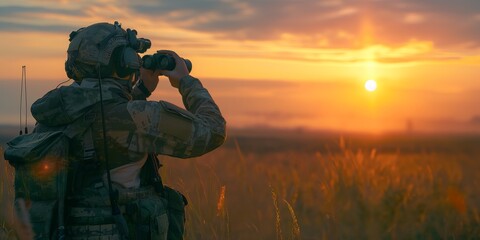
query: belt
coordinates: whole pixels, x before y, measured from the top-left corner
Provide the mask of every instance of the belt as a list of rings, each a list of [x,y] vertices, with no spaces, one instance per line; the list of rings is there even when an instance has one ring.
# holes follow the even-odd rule
[[[135,189],[123,189],[125,188],[117,189],[119,194],[118,204],[122,204],[128,203],[130,202],[139,199],[147,198],[148,197],[157,195],[152,185],[139,188]]]
[[[116,239],[120,240],[121,239],[115,224],[101,224],[99,225],[94,225],[66,226],[66,232],[68,239],[77,240],[93,239],[104,240],[112,240]]]
[[[67,212],[67,223],[75,225],[97,225],[110,224],[114,224],[111,207],[70,207]],[[126,211],[126,207],[123,205],[119,207],[123,215]]]
[[[76,198],[67,209],[67,214],[68,222],[76,224],[91,224],[95,225],[100,224],[113,223],[112,212],[109,200],[108,191],[103,187],[98,190],[98,194],[93,196],[76,196]],[[121,213],[129,215],[135,213],[137,209],[137,205],[134,202],[135,200],[147,198],[151,196],[156,196],[157,194],[154,190],[153,185],[136,189],[118,189],[118,203]]]
[[[73,203],[71,206],[80,207],[103,207],[110,206],[109,192],[106,186],[102,183],[97,185],[94,187],[90,187],[82,192],[84,193],[79,195],[69,197],[69,201]],[[127,189],[120,187],[115,186],[114,190],[118,191],[118,198],[117,203],[120,205],[124,205],[136,200],[158,195],[155,191],[153,186],[146,186],[135,189]]]

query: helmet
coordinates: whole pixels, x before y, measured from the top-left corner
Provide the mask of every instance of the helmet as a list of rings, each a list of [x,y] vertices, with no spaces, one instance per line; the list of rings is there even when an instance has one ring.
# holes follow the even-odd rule
[[[70,43],[67,52],[67,59],[65,63],[65,70],[69,78],[79,81],[86,77],[95,77],[100,76],[105,77],[112,76],[113,70],[121,77],[127,76],[140,68],[141,64],[141,59],[138,53],[144,53],[151,45],[150,39],[136,38],[137,31],[129,29],[125,30],[116,21],[114,24],[104,23],[97,23],[70,33]]]

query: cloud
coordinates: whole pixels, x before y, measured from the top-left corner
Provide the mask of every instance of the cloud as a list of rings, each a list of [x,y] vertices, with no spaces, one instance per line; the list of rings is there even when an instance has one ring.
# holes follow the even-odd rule
[[[107,21],[120,20],[127,27],[136,28],[142,37],[146,35],[163,48],[183,49],[201,56],[284,59],[319,62],[355,62],[372,60],[372,54],[377,62],[392,63],[400,62],[459,59],[463,52],[472,52],[480,47],[480,30],[478,25],[480,2],[467,0],[452,1],[442,0],[426,0],[422,1],[406,0],[392,3],[385,0],[366,1],[348,0],[317,1],[313,0],[269,0],[255,1],[251,0],[161,1],[154,0],[114,2],[110,0],[81,2],[75,1],[46,1],[42,4],[29,0],[19,3],[10,0],[0,5],[0,32],[24,32],[35,31],[67,34],[71,31],[98,21]],[[430,44],[428,49],[417,47],[426,43]]]
[[[410,24],[415,24],[419,23],[424,22],[425,19],[423,15],[416,13],[407,13],[404,18],[404,22]]]
[[[470,121],[471,124],[480,125],[480,115],[476,115],[472,117]]]
[[[221,57],[252,58],[264,58],[288,60],[311,62],[358,63],[368,61],[373,61],[385,63],[394,63],[420,61],[440,61],[457,60],[462,57],[454,53],[444,53],[434,52],[434,47],[432,42],[411,41],[399,46],[394,47],[383,45],[373,45],[358,49],[350,49],[308,48],[304,49],[298,48],[291,49],[271,46],[264,46],[265,50],[253,50],[245,51],[244,47],[237,50],[231,50],[227,53],[217,53],[214,51],[207,52],[205,55]],[[305,40],[297,38],[298,43]]]
[[[359,47],[365,44],[361,40],[365,34],[371,34],[373,42],[367,44],[402,44],[413,39],[424,41],[434,41],[439,47],[455,45],[473,39],[479,39],[480,31],[477,27],[474,20],[480,6],[480,2],[465,0],[460,1],[432,0],[418,1],[410,0],[395,4],[385,1],[358,1],[352,0],[323,2],[306,0],[294,1],[287,0],[241,1],[191,1],[134,3],[131,7],[140,14],[145,14],[177,26],[196,31],[209,32],[223,39],[250,40],[274,40],[279,39],[286,34],[302,37],[315,35],[323,37],[323,42],[329,42],[328,47],[347,47],[352,48]],[[339,31],[355,37],[346,39],[339,36]],[[365,32],[366,25],[370,25],[371,33]],[[306,46],[319,47],[314,44],[306,42]]]
[[[63,33],[72,31],[72,27],[70,26],[66,26],[61,24],[49,25],[39,25],[28,23],[14,23],[3,21],[0,20],[0,30],[6,31],[17,32],[39,31],[40,32],[52,32]]]
[[[345,0],[341,1],[289,0],[264,0],[260,1],[216,0],[196,1],[192,0],[176,1],[159,1],[153,0],[122,2],[104,1],[69,2],[61,1],[46,1],[41,5],[34,1],[28,1],[17,3],[12,0],[0,5],[0,30],[28,31],[34,29],[42,31],[62,31],[67,28],[71,29],[72,21],[45,22],[42,26],[42,16],[34,14],[44,13],[68,16],[72,19],[95,17],[103,16],[111,19],[127,16],[131,19],[148,19],[148,22],[157,23],[187,30],[213,34],[218,38],[236,40],[255,40],[259,41],[280,40],[286,35],[297,36],[301,39],[316,35],[319,41],[307,41],[303,42],[306,47],[355,48],[362,47],[367,44],[399,45],[414,39],[422,41],[433,41],[439,47],[459,44],[475,39],[480,39],[480,31],[477,26],[480,2],[468,0],[451,1],[443,0],[427,0],[421,1],[409,0],[393,3],[384,0],[370,1]],[[480,46],[477,40],[474,47]],[[371,39],[365,42],[361,39]]]
[[[58,9],[45,7],[31,6],[0,6],[0,31],[25,32],[33,31],[52,32],[67,32],[72,30],[72,26],[64,22],[56,21],[47,21],[44,19],[37,19],[33,16],[44,16],[50,14],[54,14],[67,16],[70,18],[80,17],[82,15],[78,11],[66,9]]]
[[[157,17],[172,24],[177,25],[193,30],[211,32],[224,39],[234,39],[267,40],[276,39],[283,33],[303,33],[307,30],[311,33],[313,27],[322,21],[333,21],[340,18],[354,15],[357,10],[351,7],[339,5],[335,6],[318,4],[317,1],[268,1],[208,1],[199,3],[187,1],[183,1],[179,3],[174,2],[153,4],[137,4],[132,7],[140,13],[155,14],[151,17]]]
[[[0,15],[3,16],[10,16],[12,17],[17,16],[20,14],[41,13],[58,13],[67,14],[73,17],[81,15],[80,14],[80,12],[76,10],[62,9],[45,7],[35,6],[19,6],[12,5],[10,6],[0,6]]]
[[[255,118],[260,118],[264,120],[279,121],[283,121],[299,119],[303,119],[314,118],[318,117],[317,114],[311,113],[300,112],[272,111],[248,111],[242,114]]]

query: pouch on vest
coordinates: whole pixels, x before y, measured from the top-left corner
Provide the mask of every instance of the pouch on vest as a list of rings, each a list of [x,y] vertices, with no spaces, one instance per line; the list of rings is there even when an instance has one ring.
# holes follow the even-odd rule
[[[168,239],[183,239],[185,223],[185,207],[187,203],[185,196],[178,191],[165,185],[165,197],[168,203],[167,205],[168,209],[168,219],[169,223],[168,228]]]

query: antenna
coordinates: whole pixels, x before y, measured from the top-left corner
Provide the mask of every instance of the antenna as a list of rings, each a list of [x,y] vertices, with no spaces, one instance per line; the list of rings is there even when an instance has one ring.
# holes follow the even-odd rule
[[[20,114],[19,131],[19,135],[22,135],[23,133],[28,134],[28,111],[27,104],[28,106],[27,95],[27,85],[26,70],[26,66],[22,66],[22,72],[21,85],[20,104]],[[23,105],[25,109],[25,119],[24,132],[22,132],[22,109]]]
[[[23,72],[25,92],[25,134],[28,134],[28,111],[27,107],[28,103],[27,96],[28,96],[27,91],[27,81],[26,70],[26,66],[23,66],[22,68]]]

